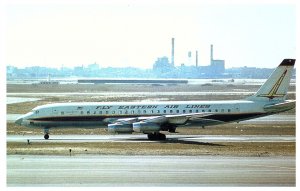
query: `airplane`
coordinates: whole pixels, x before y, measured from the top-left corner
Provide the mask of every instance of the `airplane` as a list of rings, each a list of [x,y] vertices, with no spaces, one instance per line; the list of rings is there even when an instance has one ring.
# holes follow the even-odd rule
[[[212,101],[174,101],[152,102],[145,103],[143,102],[89,102],[67,103],[60,103],[48,104],[36,107],[26,114],[18,118],[15,122],[16,124],[32,128],[39,128],[44,129],[44,138],[49,140],[49,129],[74,127],[83,128],[103,128],[107,127],[108,133],[121,134],[131,134],[135,132],[147,134],[149,140],[165,140],[167,136],[160,131],[176,132],[176,128],[180,126],[188,126],[195,125],[202,127],[246,120],[286,111],[295,108],[296,100],[286,100],[287,92],[292,74],[292,72],[296,59],[284,59],[278,67],[273,72],[267,80],[255,94],[240,100]]]

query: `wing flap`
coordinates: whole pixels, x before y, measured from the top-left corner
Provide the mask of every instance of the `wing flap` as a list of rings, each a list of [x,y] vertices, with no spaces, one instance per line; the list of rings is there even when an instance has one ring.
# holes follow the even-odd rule
[[[171,124],[175,124],[179,125],[184,124],[188,122],[188,120],[203,119],[204,121],[203,117],[209,116],[213,114],[214,113],[191,113],[187,114],[171,115],[166,115],[166,119],[167,118],[169,123]]]

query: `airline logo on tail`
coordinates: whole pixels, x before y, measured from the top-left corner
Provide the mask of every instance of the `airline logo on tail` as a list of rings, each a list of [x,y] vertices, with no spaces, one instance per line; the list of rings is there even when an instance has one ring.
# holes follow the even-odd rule
[[[275,97],[283,97],[286,95],[284,94],[277,94],[277,92],[283,80],[287,73],[287,71],[286,69],[283,73],[272,88],[268,94],[261,94],[257,96],[260,97],[266,97],[270,99],[273,99]]]

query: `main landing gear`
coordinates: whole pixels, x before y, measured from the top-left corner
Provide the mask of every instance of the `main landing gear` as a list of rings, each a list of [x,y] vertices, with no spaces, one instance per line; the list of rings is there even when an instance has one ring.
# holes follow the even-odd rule
[[[152,134],[148,134],[148,139],[151,140],[166,140],[166,135],[161,133],[150,133]]]
[[[50,129],[46,128],[44,130],[45,136],[44,134],[44,139],[47,139],[45,140],[49,139],[49,130]]]

